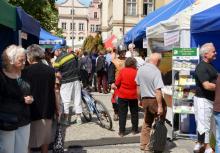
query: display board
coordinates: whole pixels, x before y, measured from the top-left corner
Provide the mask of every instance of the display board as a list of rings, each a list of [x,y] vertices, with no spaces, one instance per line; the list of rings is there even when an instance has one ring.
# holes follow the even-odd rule
[[[194,114],[193,98],[195,94],[196,88],[196,84],[194,75],[196,66],[199,62],[199,54],[196,48],[174,48],[173,50],[172,63],[172,80],[173,92],[172,105],[173,117],[175,113],[176,114]]]

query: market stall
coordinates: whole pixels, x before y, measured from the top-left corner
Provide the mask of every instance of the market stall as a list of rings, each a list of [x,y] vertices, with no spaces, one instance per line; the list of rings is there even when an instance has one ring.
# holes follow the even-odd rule
[[[39,44],[42,45],[54,45],[56,44],[65,45],[66,43],[65,39],[63,38],[58,37],[53,35],[45,30],[46,29],[40,28],[40,35]]]
[[[19,42],[19,44],[26,48],[27,47],[32,44],[37,44],[39,43],[40,29],[40,23],[39,21],[35,19],[24,11],[21,7],[18,7],[16,8],[18,16],[17,24],[17,28],[19,37],[18,36]]]
[[[188,48],[190,47],[190,22],[191,16],[199,11],[207,10],[208,9],[218,4],[220,0],[215,0],[210,2],[206,0],[200,0],[175,15],[169,19],[164,21],[162,21],[155,25],[148,27],[146,27],[146,37],[149,45],[149,49],[154,49],[156,45],[153,45],[157,42],[161,42],[162,46],[161,48],[166,48],[164,49],[172,50],[173,47],[177,47]]]
[[[16,7],[13,6],[7,3],[6,1],[0,0],[0,55],[2,52],[8,45],[13,44],[17,44],[16,41],[16,33],[15,31],[17,26],[16,17]]]
[[[218,0],[214,0],[216,3],[216,5],[210,8],[203,11],[200,11],[196,13],[192,16],[191,21],[190,29],[191,33],[191,46],[194,47],[198,47],[204,44],[204,43],[211,42],[215,45],[216,49],[217,52],[220,50],[220,45],[219,41],[220,35],[220,14],[217,12],[220,12],[220,1]],[[218,52],[216,60],[213,63],[213,64],[218,71],[220,72],[220,55]],[[209,1],[208,3],[212,2],[213,1]]]
[[[171,17],[194,3],[194,0],[174,0],[172,1],[166,5],[163,6],[151,13],[144,18],[134,27],[124,35],[124,41],[127,45],[128,44],[132,42],[136,43],[140,41],[142,42],[145,37],[146,39],[146,27],[152,26],[160,22],[168,19]]]

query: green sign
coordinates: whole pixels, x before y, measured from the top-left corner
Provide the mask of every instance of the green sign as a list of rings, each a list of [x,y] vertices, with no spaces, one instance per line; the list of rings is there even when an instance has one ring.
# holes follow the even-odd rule
[[[173,48],[173,56],[197,56],[197,49],[195,48]]]

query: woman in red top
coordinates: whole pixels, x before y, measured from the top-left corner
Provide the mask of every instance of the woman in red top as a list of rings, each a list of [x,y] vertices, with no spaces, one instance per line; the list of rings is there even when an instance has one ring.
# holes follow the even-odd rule
[[[121,69],[117,78],[115,82],[115,85],[112,86],[113,89],[117,88],[118,90],[118,95],[119,115],[119,136],[123,137],[125,134],[125,129],[126,121],[128,110],[128,106],[129,106],[131,114],[132,132],[134,134],[138,133],[138,109],[137,90],[137,86],[135,80],[136,75],[137,73],[136,62],[135,58],[132,58],[130,57],[126,59],[125,64],[125,68]]]

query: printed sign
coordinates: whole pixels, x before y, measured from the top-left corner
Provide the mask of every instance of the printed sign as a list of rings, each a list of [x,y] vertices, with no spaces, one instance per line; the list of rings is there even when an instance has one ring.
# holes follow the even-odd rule
[[[197,56],[197,49],[195,48],[173,48],[173,56]]]
[[[179,42],[179,31],[175,32],[164,33],[164,46],[167,46],[172,45],[178,42]]]

